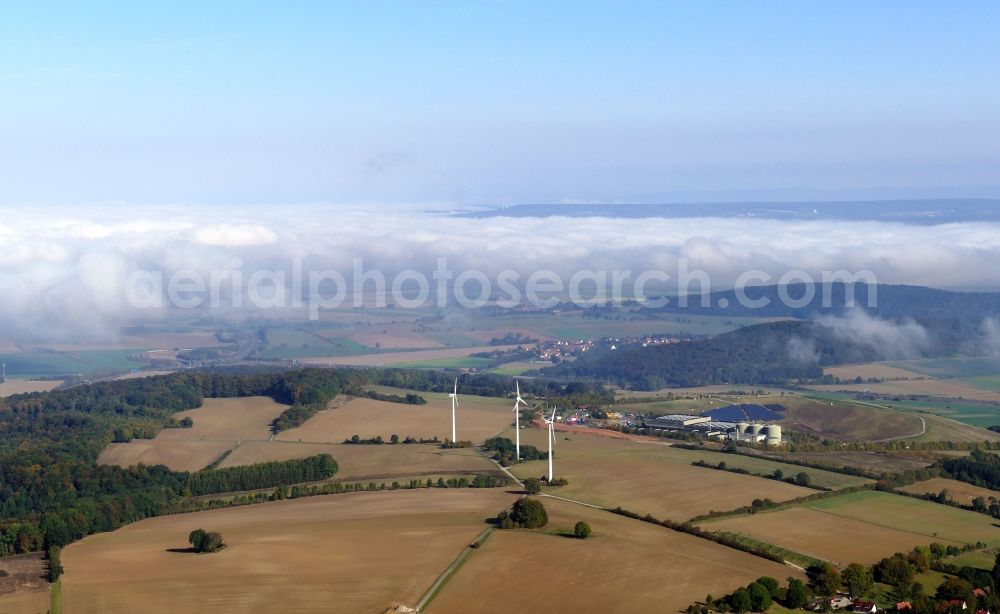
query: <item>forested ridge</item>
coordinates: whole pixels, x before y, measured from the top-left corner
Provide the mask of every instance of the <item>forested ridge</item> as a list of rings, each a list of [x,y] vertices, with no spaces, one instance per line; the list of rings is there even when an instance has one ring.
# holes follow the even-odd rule
[[[822,377],[821,364],[834,364],[845,350],[844,346],[817,334],[817,327],[813,322],[787,321],[745,327],[710,339],[643,347],[633,346],[586,355],[578,360],[543,369],[545,375],[571,377],[589,377],[639,389],[654,390],[670,386],[688,387],[715,384],[746,384],[750,385],[785,384],[790,380]],[[789,345],[800,339],[817,338],[815,349],[819,360],[812,362],[796,362],[789,357]],[[867,361],[862,352],[852,352],[850,361]]]
[[[877,321],[870,337],[864,333],[866,324],[843,320],[789,320],[751,325],[711,338],[648,346],[628,345],[612,350],[608,347],[600,347],[576,360],[541,369],[544,375],[555,378],[591,378],[597,381],[644,390],[653,390],[670,386],[687,387],[717,384],[784,385],[821,380],[824,366],[868,362],[892,358],[907,358],[978,355],[987,350],[979,346],[990,338],[983,333],[984,321],[951,318],[919,321]],[[904,351],[905,355],[890,355]]]

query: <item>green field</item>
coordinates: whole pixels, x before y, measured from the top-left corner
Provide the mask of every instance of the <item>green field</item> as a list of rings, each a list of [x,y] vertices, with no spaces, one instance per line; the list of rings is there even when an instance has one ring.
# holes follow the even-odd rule
[[[469,347],[488,346],[488,344],[458,332],[446,331],[438,332],[422,333],[423,337],[429,340],[440,344],[447,347]]]
[[[697,451],[674,448],[665,448],[648,453],[658,457],[671,458],[687,462],[692,462],[700,460],[716,465],[720,462],[725,462],[727,468],[731,469],[742,468],[754,474],[771,475],[776,470],[781,470],[785,477],[793,477],[802,471],[810,477],[810,485],[838,490],[844,488],[872,483],[870,479],[833,472],[798,466],[766,459],[735,454],[705,450]]]
[[[519,376],[531,371],[535,370],[548,365],[545,363],[539,364],[535,364],[519,361],[505,364],[495,368],[489,369],[488,372],[494,374],[510,376]]]
[[[916,400],[884,401],[886,405],[896,408],[919,412],[926,412],[975,426],[984,427],[1000,424],[1000,404],[992,402],[979,402],[942,399],[929,397]]]
[[[435,369],[446,368],[483,368],[492,363],[491,359],[478,357],[462,357],[431,359],[423,361],[405,362],[392,364],[396,368],[431,368]]]
[[[141,363],[128,360],[127,356],[140,350],[132,349],[117,349],[113,350],[92,350],[71,352],[39,351],[0,355],[0,360],[6,364],[6,372],[9,377],[51,377],[72,374],[80,374],[88,376],[126,371],[140,367]]]
[[[267,347],[260,355],[265,358],[282,358],[286,359],[308,357],[324,357],[347,356],[371,353],[375,350],[344,337],[325,336],[323,331],[312,332],[304,329],[280,328],[272,328],[267,331]]]
[[[976,388],[993,391],[1000,391],[1000,374],[996,374],[992,375],[985,375],[961,379],[965,383]]]
[[[804,507],[881,526],[928,536],[931,540],[940,539],[966,543],[975,543],[979,541],[992,545],[1000,545],[1000,530],[989,516],[913,498],[876,491],[861,491],[806,503]]]
[[[908,370],[935,378],[970,378],[984,376],[1000,376],[1000,358],[990,357],[974,357],[972,358],[946,358],[897,361],[889,361],[884,364]]]
[[[961,554],[961,555],[952,558],[948,558],[947,562],[960,566],[968,566],[988,570],[992,569],[996,560],[997,552],[992,549],[988,549]]]

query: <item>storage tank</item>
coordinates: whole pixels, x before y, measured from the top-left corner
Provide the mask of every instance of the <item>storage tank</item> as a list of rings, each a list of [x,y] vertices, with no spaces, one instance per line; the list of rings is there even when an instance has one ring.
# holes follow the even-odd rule
[[[760,424],[750,424],[750,432],[754,435],[759,435],[764,430],[765,426]]]
[[[769,425],[767,428],[767,432],[766,443],[769,445],[780,445],[782,441],[781,426],[779,425]]]
[[[743,434],[747,432],[749,427],[749,423],[745,421],[737,422],[737,430],[739,434]]]

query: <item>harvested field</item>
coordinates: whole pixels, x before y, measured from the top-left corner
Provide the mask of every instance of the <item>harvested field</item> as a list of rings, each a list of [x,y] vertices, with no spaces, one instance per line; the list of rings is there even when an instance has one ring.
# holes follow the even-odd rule
[[[960,398],[974,400],[994,402],[1000,401],[1000,392],[981,388],[966,382],[958,380],[941,380],[925,378],[923,379],[866,384],[840,384],[807,386],[811,389],[824,392],[836,392],[843,391],[862,392],[869,389],[872,393],[887,395],[920,395],[949,398]]]
[[[905,470],[922,468],[931,465],[935,460],[929,455],[925,456],[894,454],[884,454],[872,452],[800,452],[792,453],[788,452],[767,450],[754,453],[778,460],[800,461],[839,467],[854,467],[877,474],[886,473],[897,473]]]
[[[188,416],[195,422],[191,428],[178,428],[164,429],[152,440],[134,440],[129,443],[112,443],[100,455],[98,462],[104,464],[113,464],[126,467],[140,463],[148,465],[163,464],[177,471],[197,471],[212,463],[228,450],[235,448],[241,441],[252,440],[266,441],[270,435],[270,422],[288,406],[279,404],[266,397],[240,397],[242,398],[205,399],[202,407],[174,414],[178,420]]]
[[[420,393],[428,402],[424,405],[413,405],[372,400],[367,398],[356,398],[345,402],[335,400],[335,405],[318,413],[300,427],[281,432],[276,438],[285,441],[339,443],[357,434],[363,439],[381,435],[387,442],[393,433],[400,437],[431,438],[436,436],[441,440],[451,437],[451,404],[446,394]],[[506,399],[466,396],[459,395],[456,414],[457,438],[480,443],[507,427],[513,420],[512,406]],[[380,388],[404,395],[409,391]]]
[[[0,612],[7,614],[45,614],[49,611],[50,601],[49,585],[45,578],[45,564],[41,553],[31,553],[0,558],[0,570],[6,573],[0,580]]]
[[[915,439],[919,441],[938,441],[971,442],[996,441],[1000,440],[1000,433],[967,424],[942,416],[923,414],[923,418],[927,428],[925,434]]]
[[[444,450],[433,444],[362,445],[326,444],[273,441],[269,442],[245,442],[235,449],[219,466],[226,467],[305,457],[323,453],[330,453],[338,462],[339,470],[333,479],[343,481],[390,478],[403,476],[410,477],[425,475],[490,473],[497,473],[497,466],[473,449],[456,449]]]
[[[831,375],[842,380],[852,380],[858,377],[865,379],[873,378],[882,379],[923,379],[927,376],[915,372],[881,363],[866,363],[862,364],[844,365],[833,367],[827,367],[823,368],[824,375]]]
[[[499,489],[421,489],[315,497],[148,519],[109,533],[90,536],[64,549],[63,603],[68,614],[88,612],[117,613],[172,613],[231,612],[379,612],[401,603],[411,607],[464,547],[485,528],[484,520],[510,504],[515,497]],[[220,532],[229,546],[208,556],[170,550],[186,548],[188,532],[199,527]]]
[[[788,464],[759,457],[753,457],[740,454],[733,454],[708,450],[698,451],[686,450],[678,448],[665,448],[642,454],[663,458],[669,458],[688,463],[695,461],[703,461],[713,464],[723,462],[731,469],[741,468],[755,474],[771,475],[778,469],[787,477],[793,477],[800,473],[808,474],[811,486],[839,489],[872,483],[870,479],[833,472]]]
[[[964,505],[971,504],[975,498],[981,497],[988,502],[990,498],[1000,498],[1000,492],[972,485],[961,481],[944,478],[936,478],[917,483],[898,489],[905,492],[917,494],[931,494],[936,495],[946,489],[951,500]]]
[[[691,536],[613,514],[542,497],[549,516],[549,525],[537,531],[496,530],[478,550],[474,551],[426,609],[430,614],[452,612],[674,612],[683,610],[690,603],[703,600],[706,594],[721,595],[764,575],[783,579],[799,575],[793,569]],[[580,519],[590,524],[594,535],[588,540],[569,539],[552,533],[570,531]],[[613,589],[610,585],[627,579],[628,588]],[[614,570],[614,579],[602,572],[595,576],[595,570]],[[527,578],[512,588],[512,578]]]
[[[47,380],[43,381],[39,380],[10,379],[0,384],[0,397],[5,397],[17,394],[21,394],[35,392],[44,392],[53,389],[64,382],[61,380]]]
[[[400,349],[435,348],[444,347],[440,343],[416,333],[397,331],[385,330],[377,332],[365,332],[352,335],[348,338],[359,344],[369,347],[384,350]]]
[[[107,378],[102,378],[102,381],[111,381],[124,380],[137,379],[172,374],[174,370],[149,370],[147,371],[137,371],[114,376]]]
[[[554,469],[556,476],[568,479],[569,485],[545,491],[559,496],[583,501],[605,507],[620,506],[635,512],[680,521],[714,510],[730,510],[764,498],[782,501],[810,494],[816,491],[769,479],[692,466],[690,462],[697,459],[697,454],[679,457],[678,451],[659,443],[647,444],[619,439],[558,433]],[[517,465],[511,470],[521,478],[544,475],[547,468],[546,461],[532,461]],[[521,442],[546,450],[545,433],[542,429],[527,429],[522,432]]]
[[[187,428],[163,429],[156,439],[168,440],[243,440],[266,439],[271,435],[270,423],[289,406],[277,403],[266,396],[231,398],[205,399],[202,407],[173,414],[179,420],[189,416],[194,422],[193,427]]]
[[[867,564],[873,563],[898,551],[907,552],[917,545],[925,545],[935,541],[950,543],[945,540],[921,533],[913,533],[899,530],[886,526],[878,526],[862,521],[803,507],[797,507],[779,511],[737,516],[701,523],[702,527],[708,530],[742,534],[804,554],[840,565],[856,562]]]
[[[861,491],[809,503],[806,507],[840,516],[927,536],[930,541],[950,541],[966,543],[984,542],[990,545],[1000,545],[1000,530],[989,516],[934,503],[888,493],[873,491]]]
[[[163,440],[155,439],[151,440],[136,440],[126,443],[112,443],[100,453],[97,463],[125,467],[141,464],[148,466],[165,465],[174,471],[197,471],[212,463],[236,444],[231,441],[209,441]]]
[[[483,347],[470,347],[466,348],[446,348],[400,352],[388,352],[335,357],[305,357],[298,360],[301,365],[340,365],[369,366],[390,365],[469,357],[471,354],[484,351]],[[490,349],[500,350],[511,349],[518,346],[497,346]]]
[[[171,350],[176,348],[185,349],[190,349],[202,347],[211,347],[223,345],[217,338],[214,333],[208,332],[150,332],[133,335],[122,336],[119,343],[122,347],[132,347],[152,349],[162,349]]]

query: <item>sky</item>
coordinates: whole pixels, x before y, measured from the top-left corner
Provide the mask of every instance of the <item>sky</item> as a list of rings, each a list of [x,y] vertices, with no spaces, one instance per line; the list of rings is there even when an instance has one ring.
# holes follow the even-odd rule
[[[5,3],[0,25],[0,205],[319,203],[428,203],[496,205],[530,202],[642,202],[1000,196],[1000,4],[993,2],[350,2],[13,2]]]

